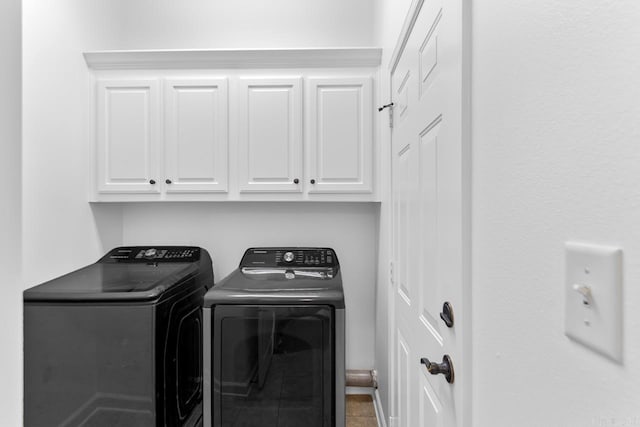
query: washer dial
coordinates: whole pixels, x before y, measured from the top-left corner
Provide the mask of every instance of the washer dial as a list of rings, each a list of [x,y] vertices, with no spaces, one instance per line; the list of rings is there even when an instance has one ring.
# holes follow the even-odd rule
[[[292,262],[295,258],[295,257],[294,253],[289,251],[290,252],[286,252],[283,257],[284,261],[288,263]]]
[[[147,249],[144,254],[145,258],[151,259],[155,258],[157,254],[157,250],[154,248],[150,248],[152,249]]]

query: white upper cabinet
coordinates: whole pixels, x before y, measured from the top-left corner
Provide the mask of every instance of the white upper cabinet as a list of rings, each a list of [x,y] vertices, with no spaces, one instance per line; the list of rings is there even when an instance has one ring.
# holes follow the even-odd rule
[[[368,193],[372,191],[373,175],[372,78],[367,77],[347,77],[313,78],[308,79],[308,133],[309,149],[308,156],[310,193]]]
[[[90,200],[99,202],[154,201],[378,201],[376,161],[381,162],[374,136],[374,80],[380,64],[381,50],[374,48],[325,49],[118,51],[84,53],[91,81],[90,104],[91,165]]]
[[[158,164],[159,152],[157,144],[159,117],[158,103],[159,85],[157,79],[112,79],[97,80],[96,91],[96,148],[95,179],[98,193],[159,193],[158,176]]]
[[[227,113],[228,109],[227,78],[166,78],[161,85],[160,79],[123,78],[116,79],[98,79],[96,83],[96,143],[94,156],[96,191],[95,200],[127,201],[148,200],[186,200],[182,195],[226,192],[228,188],[228,124]]]
[[[167,194],[179,192],[226,192],[228,188],[227,156],[228,126],[227,113],[228,109],[227,82],[226,78],[186,79],[171,79],[165,80],[164,91],[165,106],[164,123],[165,127],[164,174],[163,178]]]
[[[297,77],[291,78],[280,77],[276,78],[240,78],[239,83],[239,114],[238,129],[239,137],[238,154],[239,188],[241,192],[267,191],[272,192],[301,192],[303,135],[302,128],[302,101],[301,78]]]

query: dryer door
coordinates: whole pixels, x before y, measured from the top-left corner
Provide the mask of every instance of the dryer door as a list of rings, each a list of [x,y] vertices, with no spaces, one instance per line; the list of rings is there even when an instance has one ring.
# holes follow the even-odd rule
[[[334,425],[335,415],[334,399],[335,383],[334,310],[329,306],[260,306],[220,305],[213,307],[212,357],[213,377],[213,426],[252,426],[303,425],[307,427],[329,427]]]

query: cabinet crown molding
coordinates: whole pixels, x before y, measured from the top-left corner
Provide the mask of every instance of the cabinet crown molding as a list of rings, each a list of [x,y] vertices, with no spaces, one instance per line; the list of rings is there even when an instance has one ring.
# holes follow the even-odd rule
[[[95,70],[136,69],[216,69],[225,68],[229,69],[266,68],[333,68],[356,67],[378,67],[381,62],[382,49],[374,47],[362,48],[317,48],[295,49],[226,49],[204,50],[124,50],[85,52],[83,54],[88,67]]]

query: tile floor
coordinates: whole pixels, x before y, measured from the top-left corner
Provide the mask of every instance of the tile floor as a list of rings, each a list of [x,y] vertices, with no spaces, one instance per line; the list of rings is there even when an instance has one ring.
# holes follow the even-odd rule
[[[347,427],[377,427],[378,425],[371,395],[347,395],[346,406]]]

